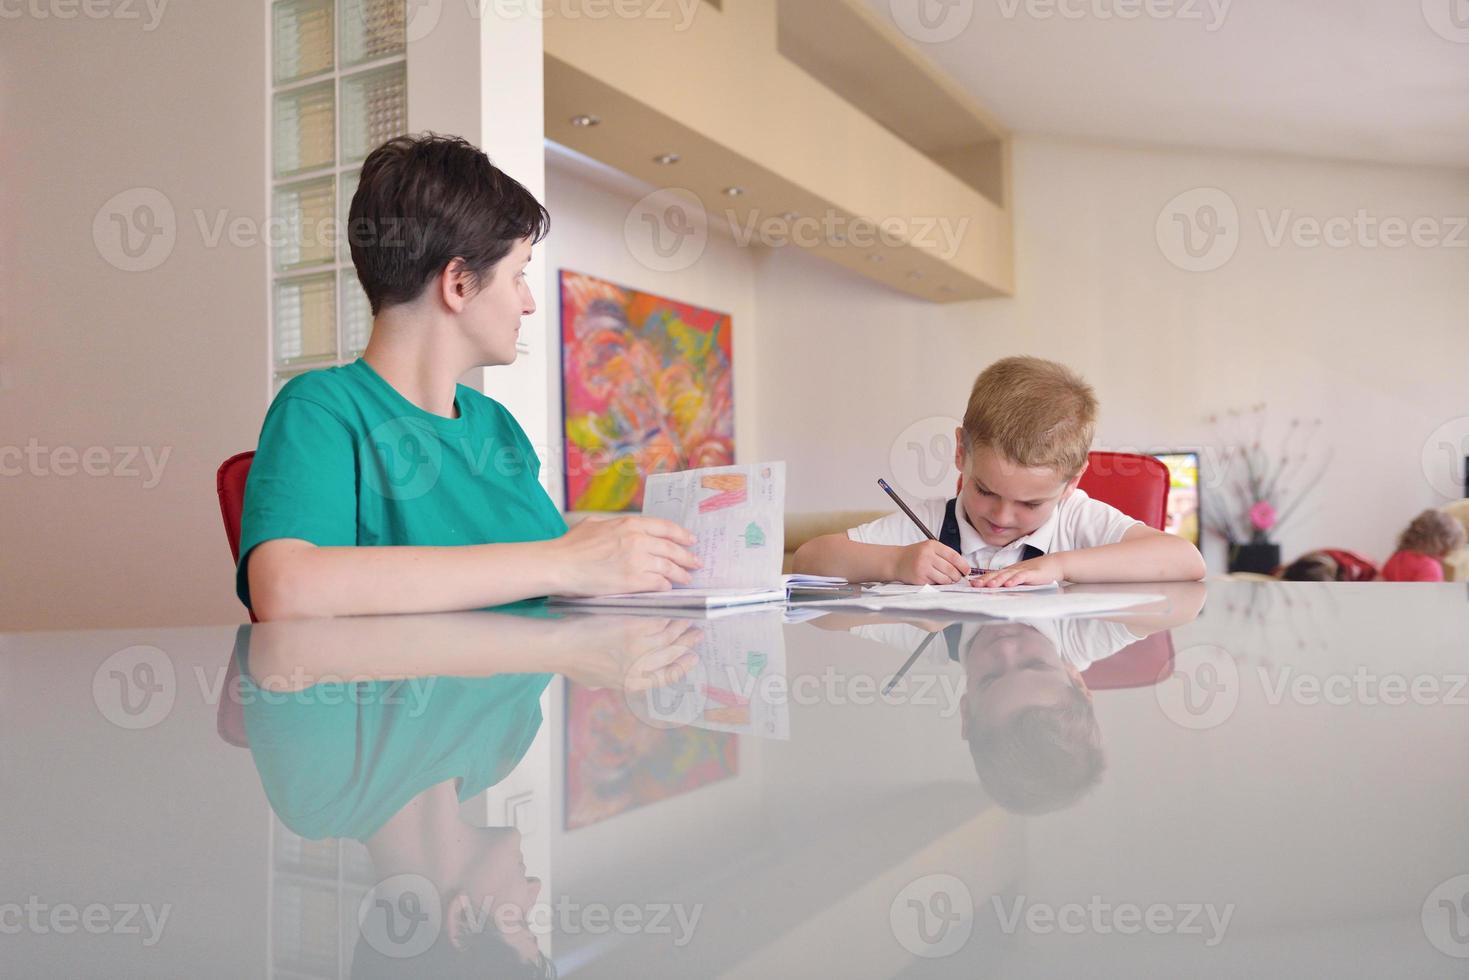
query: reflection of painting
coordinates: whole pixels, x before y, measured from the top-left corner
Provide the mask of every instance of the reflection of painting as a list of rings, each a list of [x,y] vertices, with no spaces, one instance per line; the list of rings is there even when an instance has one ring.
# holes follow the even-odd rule
[[[737,736],[683,725],[663,730],[638,719],[628,708],[621,693],[567,685],[565,828],[570,831],[737,774]]]
[[[1168,467],[1170,474],[1170,487],[1166,531],[1183,537],[1198,545],[1200,541],[1200,496],[1199,485],[1200,467],[1199,454],[1195,452],[1160,454],[1156,457]]]
[[[565,269],[561,273],[561,324],[567,503],[570,510],[623,511],[640,508],[646,475],[734,463],[731,317],[619,286]]]

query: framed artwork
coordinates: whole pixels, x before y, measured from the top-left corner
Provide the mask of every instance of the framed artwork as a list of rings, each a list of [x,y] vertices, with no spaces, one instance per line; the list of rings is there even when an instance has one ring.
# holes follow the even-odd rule
[[[565,453],[564,466],[567,509],[579,511],[640,511],[645,480],[647,474],[734,464],[733,367],[732,318],[726,314],[620,286],[582,273],[560,271],[560,305]]]
[[[565,830],[574,830],[738,774],[738,735],[727,732],[712,731],[685,725],[662,730],[639,719],[628,706],[621,692],[605,689],[595,690],[568,683],[566,693]]]

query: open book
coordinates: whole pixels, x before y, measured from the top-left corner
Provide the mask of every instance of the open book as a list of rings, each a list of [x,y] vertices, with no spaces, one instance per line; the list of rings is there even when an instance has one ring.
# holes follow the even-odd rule
[[[698,469],[648,476],[645,487],[643,515],[671,520],[692,531],[698,540],[692,549],[702,562],[702,567],[694,573],[689,586],[666,591],[623,594],[588,598],[553,598],[553,602],[580,606],[661,608],[666,609],[713,608],[785,601],[788,585],[795,581],[830,584],[842,581],[817,576],[783,576],[785,463],[774,462]]]

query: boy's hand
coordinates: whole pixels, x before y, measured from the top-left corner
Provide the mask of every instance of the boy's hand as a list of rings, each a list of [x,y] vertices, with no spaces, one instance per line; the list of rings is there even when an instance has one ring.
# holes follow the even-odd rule
[[[690,572],[701,567],[700,560],[687,548],[697,541],[693,534],[675,523],[657,518],[631,516],[613,519],[589,518],[580,522],[554,543],[562,586],[558,594],[573,596],[595,596],[630,592],[663,591],[690,583]]]
[[[1062,581],[1065,577],[1061,556],[1057,555],[1044,555],[1040,557],[1020,562],[1003,569],[988,572],[972,580],[972,584],[978,588],[1049,584]]]
[[[935,540],[927,540],[901,548],[896,562],[894,580],[915,585],[933,584],[949,584],[963,579],[970,571],[968,563],[959,553]]]

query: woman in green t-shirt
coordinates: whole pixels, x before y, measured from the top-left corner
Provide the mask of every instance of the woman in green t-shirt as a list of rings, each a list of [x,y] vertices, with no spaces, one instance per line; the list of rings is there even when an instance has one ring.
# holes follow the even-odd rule
[[[686,583],[699,562],[689,549],[695,537],[674,523],[642,517],[584,521],[569,530],[538,479],[540,461],[521,427],[503,406],[457,380],[473,368],[513,363],[521,318],[536,308],[524,275],[533,247],[548,231],[549,215],[530,193],[464,139],[431,135],[392,139],[366,158],[347,224],[353,262],[374,316],[371,338],[359,361],[298,376],[282,388],[267,413],[246,488],[237,576],[237,594],[260,620],[475,609],[557,594],[580,596],[667,589]]]

